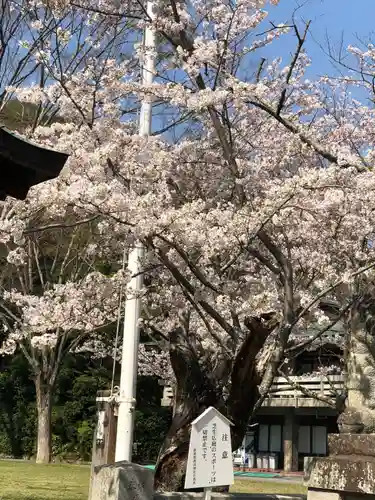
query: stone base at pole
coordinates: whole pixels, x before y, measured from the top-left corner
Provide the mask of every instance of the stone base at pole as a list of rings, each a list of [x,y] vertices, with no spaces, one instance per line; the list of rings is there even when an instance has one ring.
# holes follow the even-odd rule
[[[344,434],[333,434],[328,436],[328,446],[329,456],[318,458],[312,460],[306,473],[306,478],[308,485],[308,495],[307,500],[375,500],[375,434],[362,435]]]

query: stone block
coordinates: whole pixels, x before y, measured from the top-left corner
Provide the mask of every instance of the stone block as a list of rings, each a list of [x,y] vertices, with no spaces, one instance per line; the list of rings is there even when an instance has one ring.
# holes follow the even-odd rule
[[[348,495],[351,494],[374,494],[375,482],[375,457],[353,455],[351,456],[336,456],[319,458],[314,461],[310,474],[309,483],[309,487],[313,489],[344,492]]]
[[[309,488],[307,496],[307,500],[342,500],[342,498],[340,494],[335,492],[331,492],[322,490],[310,490]]]
[[[351,455],[370,456],[375,457],[375,434],[328,434],[328,445],[329,455]]]
[[[124,461],[125,462],[118,462],[112,465],[107,465],[95,467],[93,471],[91,488],[90,489],[90,500],[153,500],[153,487],[154,475],[153,471],[136,464]]]

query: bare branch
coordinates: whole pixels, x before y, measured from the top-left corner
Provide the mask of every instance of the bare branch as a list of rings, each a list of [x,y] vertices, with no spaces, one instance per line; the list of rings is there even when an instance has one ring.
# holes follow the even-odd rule
[[[311,23],[310,21],[306,23],[305,29],[303,34],[301,35],[296,24],[294,24],[294,30],[298,40],[297,48],[290,64],[285,83],[287,86],[290,82],[295,67],[298,60],[304,44],[306,40],[306,37]],[[278,105],[275,113],[279,116],[281,112],[285,103],[287,91],[286,85],[282,91]]]
[[[158,256],[175,279],[180,284],[187,290],[190,295],[194,297],[197,295],[197,291],[187,278],[183,276],[179,269],[171,262],[166,253],[166,252],[158,248],[153,245],[152,241],[148,240],[149,244],[153,246]],[[237,336],[235,330],[209,303],[202,298],[196,298],[197,303],[201,305],[204,310],[225,330],[233,340],[237,340]]]
[[[29,234],[40,232],[57,229],[63,229],[76,227],[84,224],[92,222],[96,220],[100,217],[100,215],[96,215],[70,224],[66,223],[53,224],[34,228],[25,230],[24,232],[26,235]]]

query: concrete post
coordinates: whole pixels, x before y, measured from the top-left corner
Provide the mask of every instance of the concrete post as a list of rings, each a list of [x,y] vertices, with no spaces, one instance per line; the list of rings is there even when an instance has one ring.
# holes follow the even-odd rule
[[[89,500],[91,499],[92,493],[92,483],[94,475],[94,471],[95,467],[110,464],[114,464],[115,460],[117,421],[117,407],[114,401],[109,401],[110,391],[98,391],[96,400],[98,413],[98,419],[94,434],[93,442],[91,468],[91,473],[89,493]]]
[[[291,409],[285,414],[284,425],[284,472],[298,471],[298,428],[295,415],[293,409]]]
[[[109,401],[110,391],[98,391],[97,396],[98,420],[94,438],[94,442],[92,456],[92,462],[93,466],[96,466],[108,464],[113,464],[115,460],[116,430],[117,423],[116,420],[116,407],[114,403]]]
[[[140,327],[139,321],[141,312],[141,298],[140,293],[143,288],[143,274],[141,266],[145,250],[141,242],[137,241],[128,256],[128,269],[132,277],[127,287],[127,297],[125,302],[123,340],[120,385],[116,444],[115,461],[132,461],[134,424],[136,397],[136,391]],[[144,61],[142,61],[142,83],[146,86],[151,85],[154,79],[157,47],[156,35],[150,23],[146,23],[144,34]],[[152,115],[152,96],[146,94],[143,99],[140,111],[139,130],[139,135],[146,138],[151,135]],[[154,19],[154,7],[153,0],[147,0],[146,4],[147,16],[150,21]],[[145,146],[144,156],[144,161],[147,161],[147,146]]]

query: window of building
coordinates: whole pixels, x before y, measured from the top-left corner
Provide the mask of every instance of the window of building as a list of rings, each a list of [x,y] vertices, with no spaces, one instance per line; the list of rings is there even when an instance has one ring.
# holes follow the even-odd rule
[[[305,455],[326,455],[327,451],[327,430],[326,426],[300,426],[298,433],[298,452]]]
[[[269,433],[269,427],[271,426],[262,424],[259,427],[258,450],[261,452],[266,452],[268,451]]]
[[[258,445],[258,452],[282,452],[282,426],[273,424],[260,424],[259,426]]]
[[[311,426],[300,426],[298,430],[298,452],[300,453],[307,454],[311,452]]]
[[[327,455],[327,428],[324,426],[312,426],[312,454],[321,455]]]

